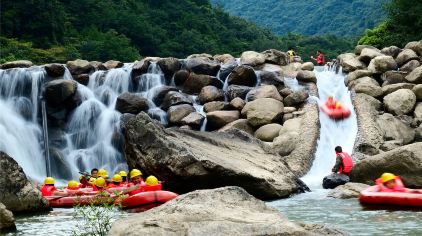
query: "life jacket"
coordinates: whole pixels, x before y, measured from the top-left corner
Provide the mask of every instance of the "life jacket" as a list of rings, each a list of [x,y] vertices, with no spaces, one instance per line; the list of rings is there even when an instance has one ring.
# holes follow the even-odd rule
[[[65,189],[72,190],[79,190],[80,188],[80,186],[76,186],[78,187],[65,187]]]
[[[318,54],[316,61],[318,65],[323,65],[325,62],[324,55],[325,54],[322,53]]]
[[[333,109],[335,108],[336,102],[333,100],[335,99],[328,99],[325,103],[325,105],[328,107],[326,108]]]
[[[43,185],[41,189],[41,192],[43,196],[52,196],[53,192],[57,190],[55,186]]]
[[[141,185],[141,189],[144,191],[157,191],[162,190],[162,185],[160,182],[159,184],[152,186],[145,184]]]
[[[344,174],[349,174],[351,172],[353,165],[353,161],[349,154],[348,154],[344,152],[341,152],[336,154],[338,155],[336,156],[340,156],[342,158],[342,162],[343,164],[344,165],[340,166],[339,173]]]
[[[381,192],[406,192],[406,190],[400,177],[398,176],[396,176],[395,181],[395,185],[393,189],[386,187],[382,182],[381,178],[376,179],[376,181],[375,182],[378,187],[378,191]]]
[[[95,185],[92,186],[93,191],[99,191],[100,192],[107,189],[107,187],[104,187],[100,189]]]
[[[108,184],[108,188],[112,188],[123,187],[123,185],[121,184],[117,185],[113,183],[109,183],[111,184]]]

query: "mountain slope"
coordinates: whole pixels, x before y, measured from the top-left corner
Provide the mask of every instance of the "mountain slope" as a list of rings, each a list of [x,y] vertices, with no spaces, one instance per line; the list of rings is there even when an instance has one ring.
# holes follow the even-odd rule
[[[288,0],[262,0],[258,1],[254,0],[211,0],[212,3],[221,6],[230,13],[252,21],[259,25],[267,27],[277,34],[283,34],[293,32],[309,35],[334,34],[340,36],[358,36],[362,34],[365,29],[372,28],[378,24],[383,18],[385,14],[382,8],[383,4],[390,0],[381,0],[377,1],[369,0],[308,0],[304,1]]]

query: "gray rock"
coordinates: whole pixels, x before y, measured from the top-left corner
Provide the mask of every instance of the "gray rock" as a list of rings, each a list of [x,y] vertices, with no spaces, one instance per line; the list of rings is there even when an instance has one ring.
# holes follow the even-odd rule
[[[6,208],[0,201],[0,233],[3,233],[16,230],[15,220],[12,212],[6,209]]]
[[[78,75],[72,75],[73,79],[79,83],[86,86],[89,84],[89,74],[80,74]]]
[[[409,82],[412,83],[421,84],[422,82],[422,66],[420,66],[415,69],[408,75],[404,78]]]
[[[422,118],[422,102],[418,102],[420,103],[417,103],[414,111],[414,117],[417,118]]]
[[[406,73],[399,71],[387,71],[381,75],[381,79],[384,81],[382,85],[383,86],[392,84],[408,82],[405,79]]]
[[[47,200],[43,197],[42,197],[41,193],[27,178],[21,167],[20,167],[16,161],[6,154],[0,151],[0,165],[4,171],[0,171],[0,202],[4,204],[6,208],[14,213],[25,213],[46,211],[50,209]]]
[[[281,90],[279,90],[279,92],[282,97],[286,97],[291,94],[294,93],[292,92],[294,91],[289,88],[285,88]]]
[[[185,68],[197,74],[213,76],[216,76],[221,67],[219,63],[209,60],[205,60],[202,58],[188,58],[185,63]]]
[[[224,100],[224,94],[222,90],[217,88],[214,86],[209,85],[202,88],[198,98],[201,104],[204,104],[209,102],[214,101]]]
[[[44,95],[48,106],[55,107],[59,107],[66,106],[63,104],[70,102],[73,98],[76,93],[77,88],[77,84],[75,81],[71,80],[58,79],[49,82],[45,84],[45,90]]]
[[[215,111],[209,112],[205,115],[207,115],[207,130],[215,130],[220,128],[228,124],[229,123],[239,119],[240,115],[240,112],[236,110],[237,111]]]
[[[314,64],[311,62],[306,62],[302,64],[301,69],[301,70],[305,70],[312,71],[314,70]]]
[[[242,115],[247,117],[248,121],[252,126],[257,127],[267,124],[272,123],[280,119],[283,113],[283,103],[277,100],[270,98],[261,98],[247,103],[241,111]]]
[[[102,62],[96,61],[90,61],[89,63],[94,69],[95,70],[107,70],[107,69],[103,64]]]
[[[308,93],[303,91],[298,91],[300,92],[294,92],[286,97],[283,102],[285,106],[292,107],[298,106],[302,104],[308,100],[309,94]]]
[[[47,73],[47,75],[53,78],[60,77],[64,75],[65,71],[65,67],[63,65],[54,63],[55,64],[48,64],[44,66],[44,68]]]
[[[261,84],[262,85],[273,85],[277,87],[278,88],[284,88],[284,79],[282,71],[281,71],[278,73],[271,71],[260,71],[259,73]]]
[[[422,40],[418,41],[408,42],[410,43],[406,44],[405,49],[410,49],[414,51],[420,56],[422,56]]]
[[[317,81],[315,74],[313,71],[308,71],[300,70],[297,74],[296,78],[298,81],[307,82],[311,82],[316,83]]]
[[[349,182],[344,185],[341,185],[330,191],[327,195],[327,197],[342,199],[345,199],[356,198],[359,196],[360,192],[364,190],[369,187],[369,185],[358,183]]]
[[[293,131],[283,132],[273,140],[273,145],[272,147],[276,153],[277,153],[281,156],[286,156],[292,153],[293,150],[297,147],[300,136],[299,135],[299,130],[297,130],[297,132]],[[286,121],[289,121],[294,119],[290,119]]]
[[[240,59],[241,64],[246,65],[252,66],[256,66],[264,64],[266,60],[266,56],[264,54],[252,51],[246,51],[242,53]]]
[[[142,111],[146,111],[149,109],[148,100],[135,94],[127,92],[124,93],[120,95],[119,95],[116,102],[115,109],[121,113],[128,113],[135,114],[135,115]]]
[[[263,199],[286,197],[299,190],[298,180],[283,163],[278,156],[266,153],[255,141],[249,139],[245,141],[232,134],[224,132],[211,132],[207,133],[174,129],[164,129],[158,122],[154,121],[145,113],[139,113],[136,118],[129,121],[125,126],[125,155],[130,168],[137,167],[146,172],[155,176],[159,179],[165,181],[167,189],[181,193],[199,189],[235,185],[245,188],[250,194]]]
[[[78,59],[76,60],[67,62],[66,65],[69,70],[71,74],[88,74],[94,70],[96,69],[87,61]]]
[[[33,66],[33,63],[31,61],[27,60],[16,60],[18,61],[14,61],[3,63],[5,64],[0,65],[0,69],[7,70],[5,69],[18,68],[27,68]]]
[[[292,113],[298,110],[296,109],[298,108],[292,107],[284,107],[284,114],[291,113]]]
[[[412,90],[414,86],[414,84],[406,83],[397,83],[395,84],[387,85],[382,87],[382,91],[384,96],[388,94],[392,93],[400,89],[408,89]]]
[[[274,124],[269,124],[261,126],[260,128],[255,131],[255,137],[263,141],[270,142],[272,142],[276,136],[277,137],[279,134],[279,132],[282,127],[280,124],[272,123]]]
[[[200,93],[201,89],[206,86],[211,85],[212,85],[218,88],[222,88],[223,87],[223,83],[217,78],[213,76],[200,74],[190,73],[189,77],[187,78],[182,87],[182,91],[189,94],[196,94]]]
[[[163,58],[159,59],[157,63],[159,67],[160,67],[164,74],[167,79],[171,79],[174,74],[181,68],[181,64],[177,58],[170,57],[168,58]]]
[[[187,70],[181,70],[177,71],[174,75],[174,82],[176,86],[179,86],[183,85],[188,78],[190,74]]]
[[[156,62],[155,63],[161,58],[155,57],[149,57],[145,58],[140,61],[136,61],[133,66],[132,69],[131,74],[132,78],[135,78],[139,76],[140,75],[147,73],[148,69],[152,62]]]
[[[402,141],[400,140],[388,140],[390,141],[385,141],[380,147],[381,150],[385,152],[390,151],[394,149],[402,146]]]
[[[257,77],[253,68],[249,66],[242,65],[233,69],[232,73],[229,75],[228,80],[228,84],[242,85],[245,86],[255,86],[257,82]]]
[[[407,63],[400,67],[400,71],[408,72],[409,73],[413,71],[415,69],[421,65],[419,61],[417,60],[411,60],[407,62]]]
[[[418,101],[422,101],[422,84],[417,84],[419,85],[415,85],[412,90],[416,96],[416,97]]]
[[[385,140],[394,140],[398,141],[402,144],[407,144],[411,143],[414,139],[415,134],[414,130],[404,123],[392,115],[388,113],[384,113],[378,117],[377,121],[376,121],[382,132]]]
[[[422,177],[420,173],[422,173],[422,142],[419,142],[394,149],[388,152],[385,152],[374,156],[368,157],[355,165],[351,173],[351,179],[353,182],[357,182],[374,185],[374,180],[380,177],[383,173],[388,172],[401,176],[402,179],[407,188],[422,188]]]
[[[169,86],[159,86],[161,87],[154,88],[154,93],[152,97],[152,100],[156,106],[161,106],[167,94],[168,93],[172,91],[176,91],[177,93],[179,90],[177,88]]]
[[[341,232],[324,226],[312,225],[291,222],[276,209],[268,206],[266,203],[256,199],[250,195],[244,190],[238,187],[227,187],[218,189],[204,190],[200,190],[183,195],[168,203],[143,213],[131,216],[129,218],[117,221],[113,225],[108,235],[124,236],[129,235],[207,235],[211,236],[222,235],[240,235],[244,236],[257,235],[345,235]]]
[[[357,59],[355,54],[351,53],[346,53],[338,56],[337,59],[342,67],[343,71],[347,73],[350,72],[360,69],[364,69],[366,67],[364,63]]]
[[[252,101],[261,98],[272,98],[279,101],[283,101],[283,99],[279,93],[277,89],[274,85],[264,85],[259,87],[258,87],[251,90],[247,93],[246,97],[246,101]]]
[[[269,50],[264,51],[260,54],[263,54],[265,58],[265,62],[268,63],[279,65],[287,65],[287,58],[288,58],[287,54],[278,50],[273,49],[269,49]]]
[[[187,125],[196,129],[200,128],[205,118],[203,115],[197,112],[193,112],[188,115],[189,116],[184,117],[181,121],[182,125]]]
[[[415,142],[422,142],[422,124],[420,124],[418,128],[415,129]]]
[[[380,50],[371,48],[363,48],[358,59],[363,62],[367,64],[369,64],[372,59],[378,56],[382,56],[382,52],[381,54]]]
[[[254,128],[248,123],[247,119],[238,119],[226,125],[217,131],[220,132],[225,132],[232,129],[236,129],[241,130],[251,135],[254,135]]]
[[[356,70],[351,72],[346,76],[346,78],[348,83],[352,83],[351,82],[363,77],[370,76],[373,74],[373,73],[368,70]]]
[[[237,97],[242,98],[240,99],[245,99],[248,92],[254,88],[252,87],[237,85],[231,85],[229,86],[228,87],[228,96],[230,101]]]
[[[247,103],[242,99],[237,97],[235,98],[234,99],[230,101],[230,106],[235,109],[241,111],[245,105]]]
[[[416,95],[409,89],[400,89],[396,91],[392,93],[391,93],[384,97],[383,102],[387,110],[396,115],[403,115],[413,111],[416,101]]]
[[[356,93],[363,93],[373,97],[378,97],[382,95],[383,93],[382,88],[381,88],[376,80],[370,77],[362,77],[350,83],[351,87],[355,90]]]
[[[232,63],[236,61],[236,60],[232,55],[228,54],[221,54],[223,55],[218,54],[213,56],[214,60],[215,60],[221,63],[226,64]]]
[[[186,125],[186,123],[184,123],[183,124],[182,119],[186,117],[190,114],[196,110],[190,105],[188,104],[181,104],[179,105],[171,106],[167,111],[167,112],[169,123],[170,124]]]
[[[396,59],[398,66],[401,66],[412,60],[419,60],[418,56],[417,55],[413,50],[409,49],[406,49],[399,53]]]
[[[113,69],[116,68],[120,68],[124,66],[124,64],[122,62],[113,60],[110,60],[104,63],[103,64],[104,68],[105,66],[107,70]]]
[[[380,52],[380,50],[373,46],[369,45],[357,45],[354,50],[354,53],[357,55],[361,55],[365,49],[370,49],[377,52]]]
[[[373,58],[370,63],[368,67],[368,70],[375,74],[381,74],[387,71],[392,70],[396,70],[397,68],[397,64],[393,57],[389,56],[378,56],[374,58]]]
[[[175,91],[169,91],[171,92],[167,92],[161,105],[162,110],[166,110],[170,107],[175,105],[184,104],[188,104],[193,105],[193,103],[192,99],[185,94]]]
[[[388,56],[393,56],[391,57],[396,58],[398,54],[403,50],[401,49],[396,46],[391,46],[389,47],[384,48],[381,50],[381,54],[382,53]]]
[[[227,110],[229,107],[227,103],[222,101],[215,101],[211,102],[204,104],[203,108],[206,113],[221,110]]]

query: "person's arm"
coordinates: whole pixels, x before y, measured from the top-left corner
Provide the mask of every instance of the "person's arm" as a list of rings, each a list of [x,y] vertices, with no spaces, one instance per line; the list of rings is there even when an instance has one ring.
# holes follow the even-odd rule
[[[336,158],[336,162],[333,168],[332,167],[332,172],[335,173],[337,173],[340,169],[340,168],[342,165],[342,158],[338,156]]]

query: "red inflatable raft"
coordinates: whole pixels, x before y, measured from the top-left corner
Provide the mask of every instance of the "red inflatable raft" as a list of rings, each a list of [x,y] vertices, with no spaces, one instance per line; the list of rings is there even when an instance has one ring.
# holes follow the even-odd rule
[[[417,190],[409,189],[405,192],[378,192],[379,186],[372,186],[362,191],[359,196],[359,200],[361,204],[373,204],[388,205],[409,206],[413,207],[422,208],[422,190]]]
[[[334,108],[334,109],[327,107],[326,104],[321,104],[320,107],[321,111],[322,111],[326,114],[332,119],[343,119],[348,118],[351,114],[351,110],[347,108],[343,107],[342,107],[339,109]]]
[[[142,192],[128,197],[121,201],[121,205],[125,208],[129,209],[130,208],[137,212],[147,210],[160,205],[177,197],[178,195],[175,193],[168,191],[148,191],[146,192]]]

